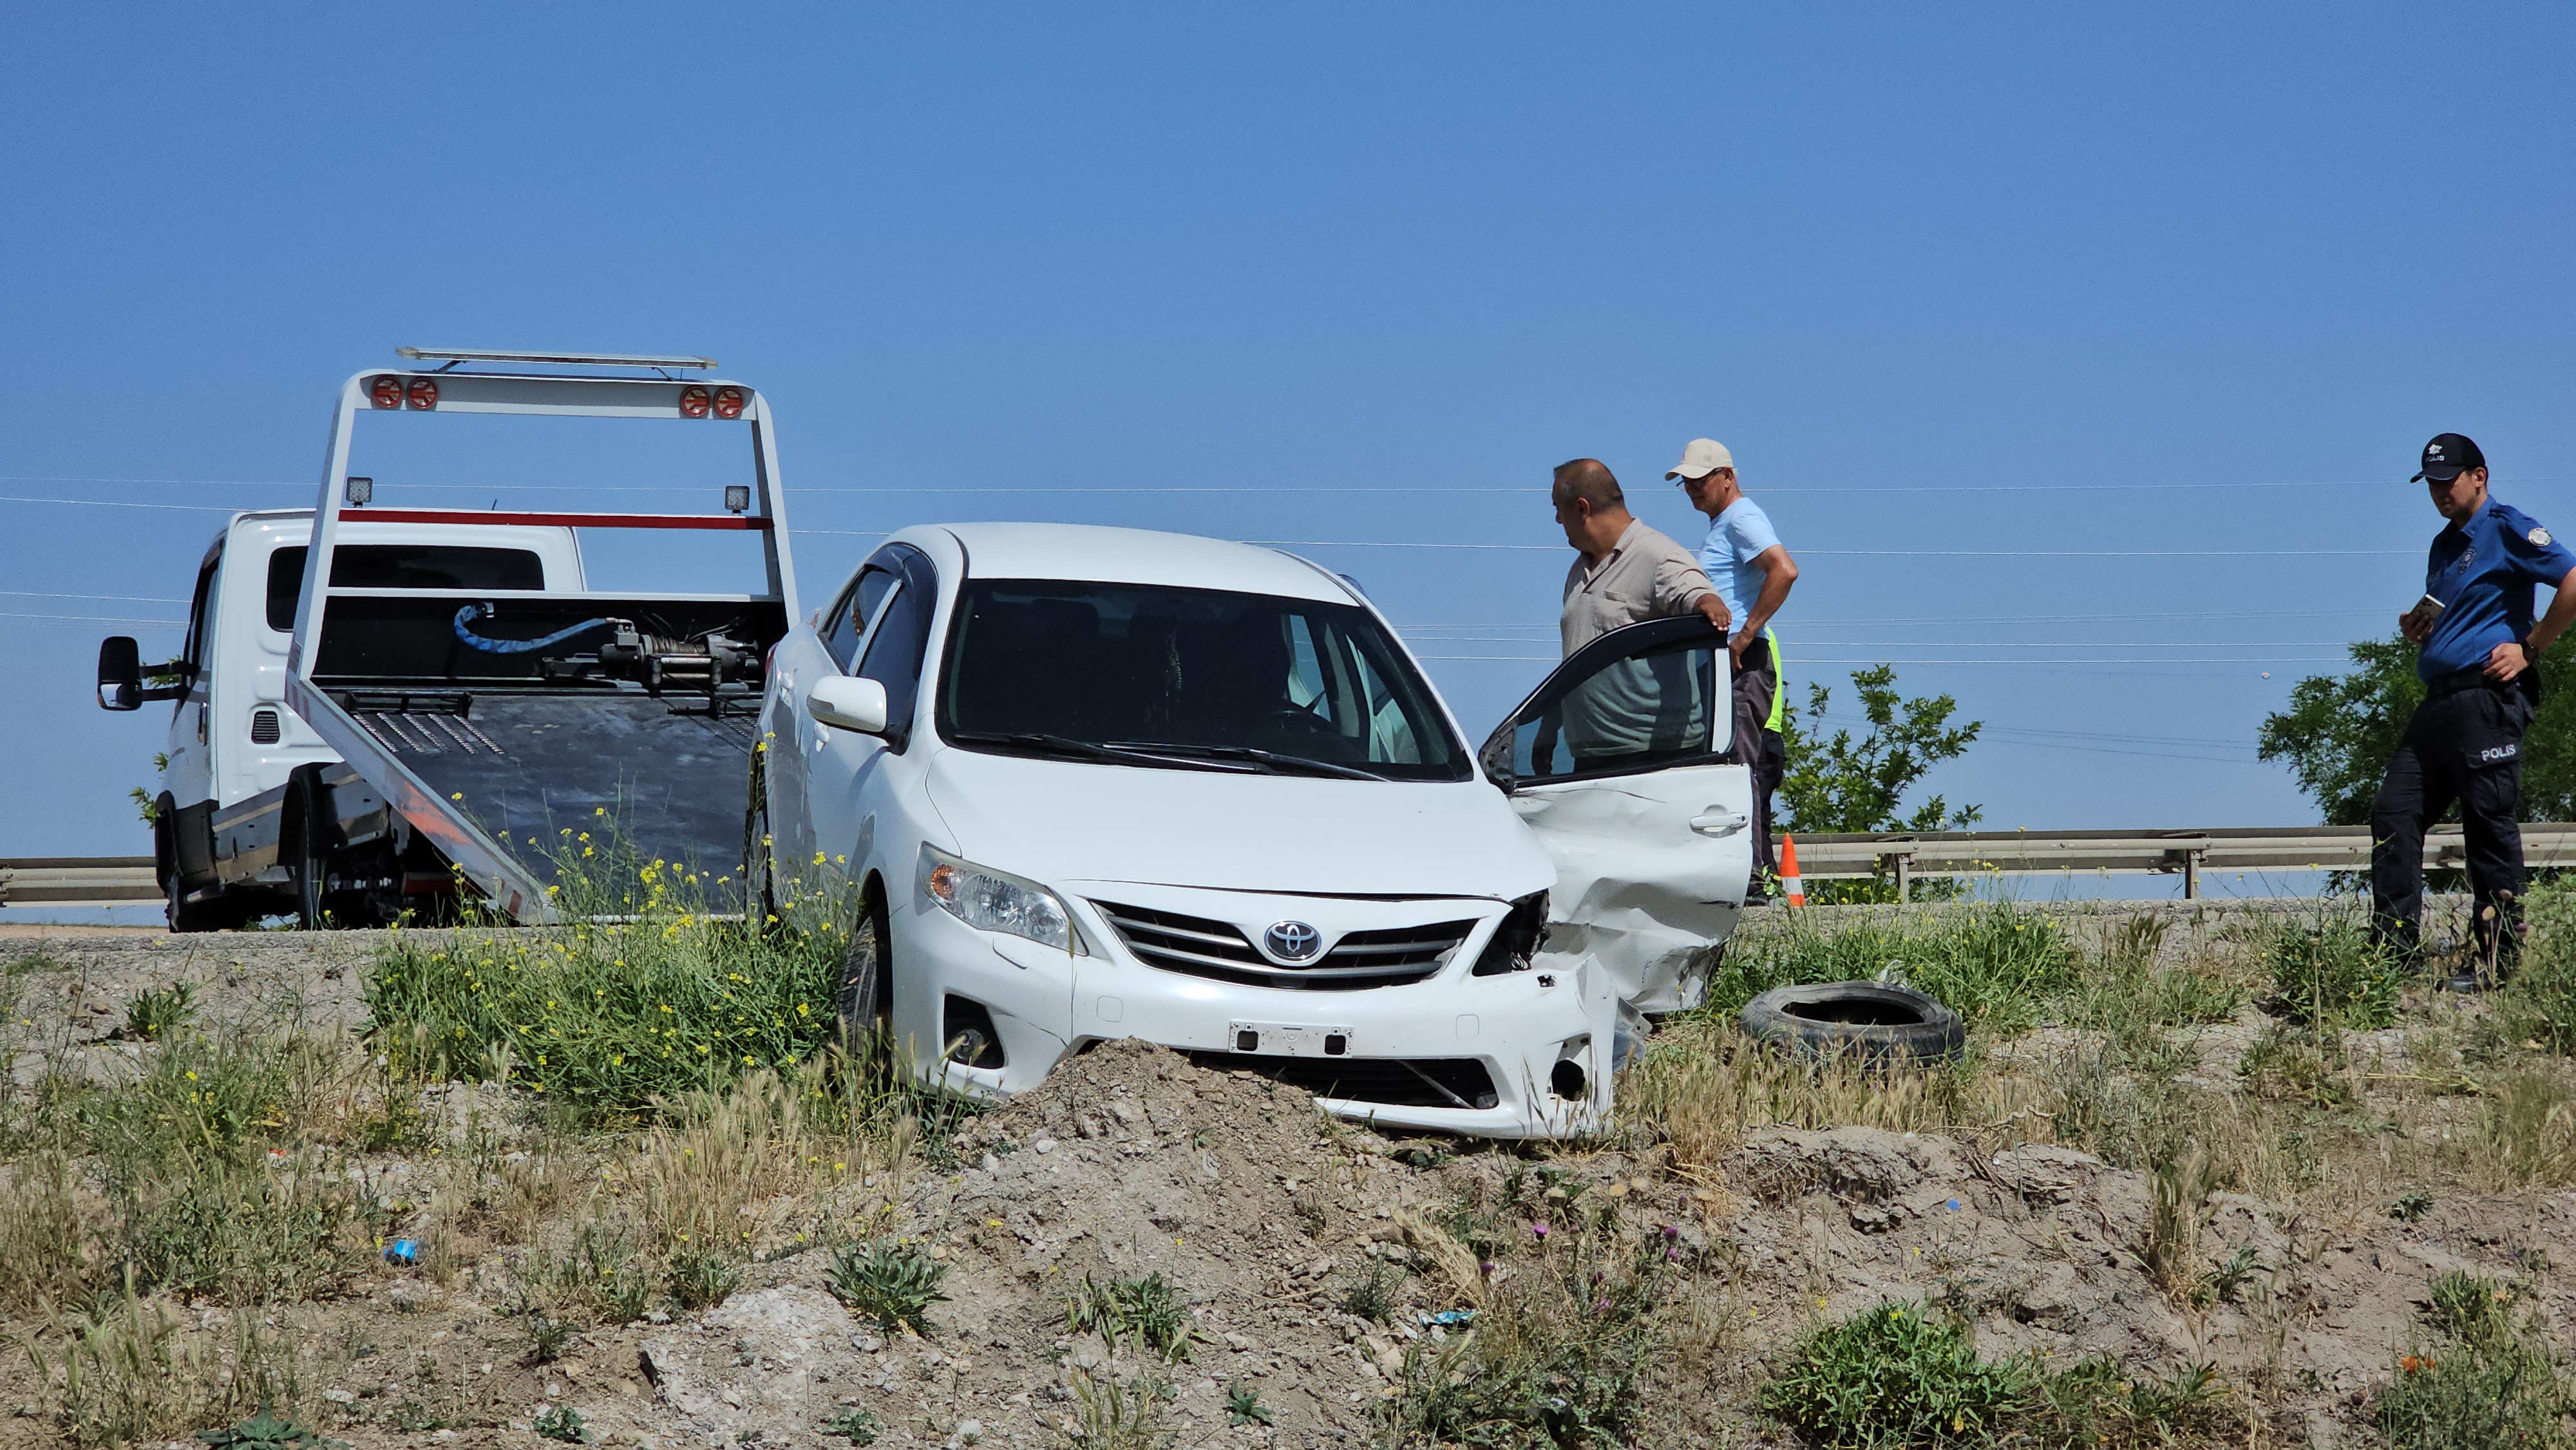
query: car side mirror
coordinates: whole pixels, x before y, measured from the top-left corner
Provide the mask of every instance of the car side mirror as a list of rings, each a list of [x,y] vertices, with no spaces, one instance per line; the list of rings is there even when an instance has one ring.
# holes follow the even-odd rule
[[[103,640],[100,647],[97,672],[98,702],[101,708],[112,711],[132,711],[141,709],[144,699],[138,642],[132,637],[114,636]]]
[[[863,734],[882,736],[887,732],[889,704],[883,683],[863,677],[830,676],[816,682],[806,700],[807,713],[822,724]]]

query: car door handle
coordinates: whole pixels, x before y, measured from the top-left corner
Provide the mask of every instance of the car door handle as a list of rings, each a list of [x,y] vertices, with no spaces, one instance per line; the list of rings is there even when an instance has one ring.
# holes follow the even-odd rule
[[[1690,827],[1694,832],[1711,837],[1725,837],[1745,829],[1750,823],[1748,816],[1720,807],[1712,807],[1691,820]]]

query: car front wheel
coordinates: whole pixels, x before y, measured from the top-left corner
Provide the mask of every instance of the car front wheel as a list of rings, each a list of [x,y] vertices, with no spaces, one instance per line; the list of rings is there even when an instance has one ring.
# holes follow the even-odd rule
[[[843,1049],[854,1061],[886,1056],[891,1018],[891,945],[881,912],[872,896],[864,902],[853,927],[850,950],[845,960],[837,1001],[837,1014]]]

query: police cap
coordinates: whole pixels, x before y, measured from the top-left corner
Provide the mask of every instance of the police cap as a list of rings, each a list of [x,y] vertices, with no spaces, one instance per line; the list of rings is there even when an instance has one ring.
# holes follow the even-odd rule
[[[2436,436],[2425,445],[2421,459],[2421,470],[2411,481],[2449,482],[2465,471],[2486,466],[2486,461],[2475,442],[2464,435],[2446,432]]]

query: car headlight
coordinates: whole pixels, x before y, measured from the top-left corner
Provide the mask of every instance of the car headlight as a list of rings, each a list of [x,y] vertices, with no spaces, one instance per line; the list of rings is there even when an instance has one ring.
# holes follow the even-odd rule
[[[928,901],[971,927],[1016,936],[1070,953],[1079,951],[1079,939],[1062,899],[1045,888],[1024,879],[965,861],[926,844],[921,849],[917,879],[919,893]]]

